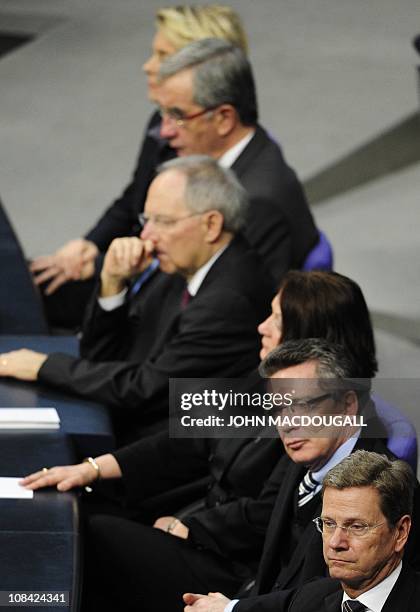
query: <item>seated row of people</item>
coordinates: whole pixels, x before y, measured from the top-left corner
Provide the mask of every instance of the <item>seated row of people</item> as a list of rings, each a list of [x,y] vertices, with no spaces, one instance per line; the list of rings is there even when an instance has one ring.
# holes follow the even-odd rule
[[[87,518],[84,610],[181,610],[183,592],[186,610],[216,612],[301,609],[308,589],[314,602],[332,589],[337,600],[337,585],[324,579],[319,586],[296,591],[314,577],[327,575],[325,561],[352,598],[397,572],[404,547],[406,561],[418,569],[418,488],[414,493],[414,510],[408,504],[392,515],[377,497],[373,472],[398,472],[382,455],[394,458],[386,447],[386,436],[366,388],[331,389],[331,380],[372,378],[377,370],[374,340],[367,306],[357,283],[336,273],[286,271],[301,265],[319,237],[296,174],[285,162],[279,147],[258,123],[257,99],[251,66],[245,55],[246,37],[235,13],[225,7],[180,7],[159,11],[153,58],[145,65],[150,96],[160,109],[149,121],[132,183],[85,238],[66,245],[57,255],[33,261],[32,269],[50,296],[69,279],[89,279],[80,295],[74,285],[57,292],[47,304],[70,307],[54,323],[78,324],[89,292],[95,287],[86,310],[80,358],[61,354],[46,355],[23,349],[0,356],[0,375],[49,384],[110,406],[120,444],[133,442],[113,452],[74,466],[55,467],[28,476],[22,483],[32,490],[52,485],[63,491],[110,479],[123,482],[123,505],[114,504],[112,515],[102,512]],[[326,437],[297,434],[293,428],[279,428],[281,439],[265,438],[259,429],[244,439],[179,440],[167,437],[168,379],[248,376],[258,366],[258,326],[262,339],[260,372],[269,379],[305,379],[316,381],[294,402],[311,407],[316,414],[367,415],[367,429],[340,429]],[[377,553],[378,566],[366,569],[361,562],[352,581],[341,567],[354,562],[362,549],[348,545],[359,527],[369,534],[381,526],[370,546]],[[367,487],[368,502],[356,516],[345,514],[354,502],[352,488]],[[95,261],[102,252],[103,258],[95,279]],[[325,557],[313,520],[323,535]],[[365,480],[355,476],[358,469],[368,473]],[[269,302],[280,282],[269,316]],[[409,483],[403,468],[398,474]]]
[[[108,609],[123,606],[126,610],[144,608],[151,599],[156,610],[181,609],[183,592],[223,591],[230,597],[242,588],[245,597],[236,602],[199,598],[190,604],[200,610],[223,610],[229,605],[241,610],[286,610],[295,589],[314,577],[326,574],[320,541],[311,521],[320,514],[322,481],[327,471],[352,451],[362,449],[391,455],[386,447],[385,432],[378,421],[373,407],[369,404],[369,428],[363,431],[340,431],[334,436],[303,439],[293,437],[293,431],[283,437],[284,449],[279,441],[256,436],[245,440],[175,440],[163,432],[96,459],[102,479],[121,477],[128,505],[123,516],[94,516],[89,520],[86,569],[86,609]],[[304,379],[318,378],[319,391],[310,390],[312,398],[325,395],[322,377],[333,378],[373,377],[377,368],[373,335],[368,310],[362,294],[356,283],[336,273],[292,271],[288,273],[272,305],[272,315],[261,324],[263,372],[266,376]],[[31,488],[56,485],[63,490],[92,483],[99,476],[88,462],[76,466],[58,467],[29,476],[24,483]],[[332,397],[327,394],[317,406],[319,412],[357,413],[366,402],[366,394],[351,390]],[[308,471],[318,484],[305,504],[299,505],[299,486]],[[191,483],[204,482],[206,476],[209,480],[206,495],[199,496]],[[416,547],[410,543],[409,554],[413,563],[418,565]],[[106,577],[106,585],[104,601],[98,599],[99,586]],[[165,589],[158,589],[164,581]]]
[[[94,286],[95,260],[106,252],[114,238],[139,234],[139,214],[143,213],[148,189],[159,165],[172,157],[196,154],[205,154],[217,159],[222,166],[231,168],[248,193],[250,205],[243,231],[248,241],[264,258],[276,284],[287,269],[299,267],[318,240],[318,232],[296,174],[287,164],[279,146],[259,124],[257,96],[252,68],[246,55],[247,49],[246,35],[238,15],[227,6],[172,7],[158,11],[152,58],[144,65],[149,97],[158,108],[146,125],[145,134],[132,180],[123,193],[106,211],[84,238],[71,241],[55,254],[33,260],[32,267],[37,282],[43,285],[46,297],[47,316],[54,326],[68,327],[80,324],[87,299]]]

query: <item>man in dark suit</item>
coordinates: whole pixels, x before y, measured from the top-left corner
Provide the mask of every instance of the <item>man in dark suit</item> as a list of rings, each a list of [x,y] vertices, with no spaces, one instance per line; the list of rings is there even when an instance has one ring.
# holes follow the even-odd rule
[[[341,366],[337,367],[337,349],[331,349],[325,341],[312,339],[298,342],[288,342],[271,352],[261,365],[263,375],[272,378],[316,379],[309,397],[318,401],[309,403],[320,413],[335,413],[337,408],[348,414],[357,414],[361,406],[368,426],[355,434],[342,430],[327,438],[315,437],[293,430],[281,432],[286,454],[280,461],[267,485],[278,492],[277,497],[266,533],[264,547],[257,574],[255,584],[245,585],[238,600],[230,600],[219,593],[206,596],[186,594],[187,612],[243,612],[276,612],[286,610],[295,589],[303,585],[306,581],[326,574],[321,541],[311,521],[321,513],[321,488],[326,472],[355,450],[362,449],[392,455],[386,448],[382,424],[378,420],[366,389],[325,396],[326,384],[321,378],[329,375],[333,380],[348,376],[351,369],[344,356],[339,357]],[[418,557],[413,532],[408,552],[411,558]]]
[[[336,580],[324,579],[310,583],[298,591],[291,604],[288,612],[350,612],[355,611],[410,612],[415,609],[420,597],[420,575],[412,571],[403,555],[410,529],[415,481],[410,468],[405,462],[392,461],[380,454],[358,451],[345,459],[328,473],[323,484],[323,497],[322,514],[315,521],[322,534],[324,556],[330,576]]]
[[[334,431],[330,437],[308,437],[299,449],[296,439],[284,438],[286,452],[291,456],[279,459],[266,483],[254,479],[259,458],[269,450],[263,441],[222,440],[207,455],[210,480],[209,494],[201,506],[182,509],[180,504],[172,516],[160,516],[155,523],[156,530],[135,521],[108,516],[96,516],[91,523],[89,549],[95,556],[88,566],[94,568],[95,583],[89,585],[94,594],[100,582],[107,584],[106,599],[110,609],[151,609],[164,612],[182,609],[181,595],[184,590],[223,589],[232,596],[245,576],[252,576],[255,572],[263,545],[267,524],[275,502],[274,516],[279,510],[278,504],[283,500],[287,509],[297,493],[300,480],[306,471],[302,464],[315,465],[336,462],[350,452],[357,440],[349,437],[352,431]],[[149,499],[163,493],[171,495],[171,490],[187,482],[191,472],[197,479],[203,455],[193,448],[190,440],[169,440],[162,437],[142,441],[130,447],[96,458],[101,478],[122,478],[128,495],[139,509],[143,510]],[[321,340],[284,343],[277,355],[282,355],[282,362],[277,361],[276,369],[287,379],[293,378],[293,387],[299,383],[293,377],[316,376],[351,376],[356,366],[340,347],[333,347]],[[61,490],[89,484],[98,477],[89,463],[53,469],[46,474],[39,471],[24,482],[32,488],[57,484]],[[358,411],[358,394],[352,391],[326,397],[324,389],[317,388],[300,398],[317,407],[319,413],[332,410],[339,414],[352,415]],[[280,508],[284,549],[273,561],[275,571],[291,555],[296,538],[301,549],[306,547],[305,523],[318,514],[306,516],[306,509],[303,505],[305,514],[301,523],[291,526],[291,513]],[[192,609],[203,609],[207,603],[215,604],[212,597],[198,598]],[[314,576],[326,571],[321,552]],[[272,455],[266,454],[266,460],[272,470]],[[227,602],[220,601],[222,607],[216,609],[223,611]],[[323,363],[318,372],[314,364]],[[311,522],[314,535],[319,536]]]
[[[286,163],[279,146],[258,123],[257,101],[252,69],[245,55],[239,48],[219,39],[206,39],[192,43],[162,63],[160,72],[161,82],[155,96],[161,108],[162,122],[155,116],[153,120],[152,131],[146,140],[148,155],[141,155],[132,184],[122,198],[115,203],[86,237],[96,250],[107,248],[113,236],[132,235],[138,228],[138,213],[142,212],[146,190],[154,175],[156,162],[170,155],[206,154],[216,159],[224,166],[231,168],[247,191],[251,204],[244,231],[246,239],[262,256],[277,283],[288,268],[299,268],[319,237],[301,185],[294,171]],[[93,271],[92,260],[85,265]],[[57,269],[56,262],[52,261],[52,270]],[[160,139],[155,139],[160,127]]]
[[[59,354],[46,355],[24,350],[3,355],[0,361],[0,375],[43,382],[109,405],[125,432],[135,438],[139,432],[152,431],[158,421],[167,419],[169,378],[240,376],[252,370],[258,362],[259,343],[257,325],[266,315],[273,288],[258,257],[237,234],[243,224],[247,205],[246,193],[232,174],[207,156],[168,161],[150,187],[143,220],[145,225],[140,238],[121,238],[113,242],[106,255],[97,299],[92,302],[81,346],[82,358]],[[157,274],[152,271],[157,262],[161,271]],[[139,277],[146,272],[150,278]]]
[[[249,243],[260,253],[270,269],[277,283],[287,269],[300,267],[308,253],[318,240],[318,233],[301,187],[294,172],[286,163],[279,147],[258,124],[256,92],[251,66],[241,50],[224,41],[211,38],[191,43],[166,60],[160,68],[161,83],[157,95],[162,115],[161,134],[179,156],[204,153],[218,159],[220,164],[231,167],[249,194],[251,203],[244,233]]]

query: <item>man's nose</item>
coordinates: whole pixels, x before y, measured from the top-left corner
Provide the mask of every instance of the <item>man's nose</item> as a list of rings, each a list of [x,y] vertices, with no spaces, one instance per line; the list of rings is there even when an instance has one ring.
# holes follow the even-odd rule
[[[175,137],[177,133],[178,128],[173,120],[169,117],[163,113],[161,125],[160,132],[161,138],[169,139]]]
[[[330,548],[335,549],[348,549],[348,534],[346,530],[339,526],[336,526],[335,530],[328,536],[329,538],[328,544]]]
[[[156,234],[153,222],[151,221],[147,221],[144,226],[142,230],[141,229],[140,238],[143,240],[151,240],[152,242],[156,242]]]

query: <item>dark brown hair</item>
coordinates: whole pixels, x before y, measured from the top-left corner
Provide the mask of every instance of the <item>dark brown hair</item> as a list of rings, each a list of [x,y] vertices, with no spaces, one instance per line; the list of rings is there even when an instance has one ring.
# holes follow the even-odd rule
[[[289,271],[285,276],[280,287],[279,295],[282,318],[282,342],[306,338],[323,338],[333,343],[342,345],[353,357],[357,370],[352,376],[363,378],[373,378],[378,368],[375,353],[375,342],[368,308],[360,287],[351,279],[335,272],[313,271],[308,272],[298,271]]]

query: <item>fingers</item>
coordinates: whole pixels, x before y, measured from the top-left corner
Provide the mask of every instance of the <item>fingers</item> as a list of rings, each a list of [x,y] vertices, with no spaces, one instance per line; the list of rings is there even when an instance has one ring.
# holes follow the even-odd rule
[[[41,488],[55,486],[59,481],[60,483],[61,475],[60,468],[52,468],[47,471],[41,470],[30,475],[21,480],[20,483],[21,485],[30,490],[36,490]]]
[[[184,593],[183,596],[183,601],[190,606],[192,605],[201,598],[205,596],[201,594],[188,593]]]
[[[57,490],[64,492],[76,487],[81,487],[91,483],[93,479],[87,471],[84,463],[72,466],[64,466],[54,467],[47,470],[45,468],[27,476],[20,481],[21,485],[30,490],[35,490],[46,487],[57,486]]]
[[[54,255],[49,255],[47,256],[41,256],[31,261],[29,265],[31,272],[38,272],[57,265],[57,257]]]
[[[152,261],[153,244],[150,240],[146,243],[138,238],[132,237],[115,239],[111,244],[105,258],[103,270],[107,275],[124,278],[128,278],[144,270]]]
[[[36,285],[40,285],[56,276],[61,272],[61,270],[58,266],[54,265],[45,269],[40,273],[35,275],[34,278]]]
[[[51,295],[61,286],[66,283],[69,279],[67,275],[64,271],[60,272],[59,272],[52,282],[48,284],[47,288],[45,290],[45,295]]]

